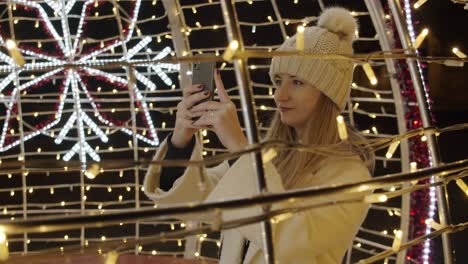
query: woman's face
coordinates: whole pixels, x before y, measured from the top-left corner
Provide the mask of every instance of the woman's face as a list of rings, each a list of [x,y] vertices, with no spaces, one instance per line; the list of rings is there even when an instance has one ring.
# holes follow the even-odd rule
[[[303,129],[315,110],[315,109],[320,97],[321,92],[317,88],[295,76],[281,73],[275,76],[276,92],[275,90],[274,99],[281,117],[281,121],[286,124],[297,129]]]

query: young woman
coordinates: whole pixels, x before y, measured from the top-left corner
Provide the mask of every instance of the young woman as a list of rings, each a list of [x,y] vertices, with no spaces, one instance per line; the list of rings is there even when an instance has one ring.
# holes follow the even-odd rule
[[[336,117],[343,109],[349,97],[353,70],[353,62],[340,59],[324,59],[302,56],[274,57],[270,69],[271,78],[276,87],[274,98],[278,111],[274,116],[266,139],[277,139],[311,145],[333,145],[335,150],[349,155],[324,156],[309,152],[300,152],[292,150],[280,150],[274,159],[264,164],[268,190],[273,193],[292,189],[369,180],[373,159],[356,155],[352,142],[340,142],[337,130]],[[273,226],[273,241],[277,263],[340,263],[346,250],[350,245],[367,213],[368,207],[365,203],[349,203],[317,208],[278,219]],[[220,101],[209,101],[196,104],[210,94],[198,92],[204,88],[197,84],[184,89],[183,101],[179,102],[175,130],[161,145],[155,156],[156,160],[169,159],[181,159],[202,160],[200,145],[193,135],[198,129],[207,127],[216,133],[221,143],[232,152],[245,148],[248,144],[240,126],[235,105],[231,101],[223,85],[219,71],[215,72],[215,81]],[[205,188],[199,188],[200,171],[197,167],[179,168],[162,168],[158,166],[150,166],[144,182],[144,193],[158,204],[168,204],[219,200],[233,198],[246,197],[256,194],[255,183],[255,172],[250,155],[244,155],[233,164],[225,162],[213,168],[203,168],[207,180]],[[357,24],[351,14],[343,8],[329,8],[320,16],[317,26],[306,28],[304,34],[304,52],[320,54],[353,54],[352,43]],[[255,224],[223,232],[223,243],[220,263],[264,263],[260,225]],[[223,220],[229,220],[254,215],[260,210],[243,209],[223,214]],[[296,35],[284,42],[279,51],[296,50]],[[244,240],[249,241],[247,252],[243,252]],[[286,204],[271,207],[275,209],[291,206]],[[294,206],[303,205],[308,201],[297,201]],[[349,130],[351,138],[358,136],[353,130]],[[327,197],[324,201],[334,199]]]

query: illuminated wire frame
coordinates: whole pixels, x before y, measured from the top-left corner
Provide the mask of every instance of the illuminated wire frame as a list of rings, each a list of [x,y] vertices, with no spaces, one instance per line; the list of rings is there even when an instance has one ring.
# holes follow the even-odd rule
[[[95,161],[132,157],[136,161],[151,158],[159,143],[157,132],[164,135],[173,130],[174,111],[181,94],[181,88],[190,83],[187,64],[157,64],[149,66],[100,68],[89,66],[66,68],[69,63],[109,65],[113,62],[128,62],[139,59],[160,59],[175,55],[179,57],[204,53],[221,55],[227,45],[221,41],[206,42],[207,37],[223,40],[226,34],[223,20],[213,24],[205,14],[221,13],[219,3],[212,1],[200,4],[182,5],[176,1],[97,1],[93,0],[55,1],[36,1],[12,0],[10,4],[0,2],[1,18],[8,21],[8,27],[2,26],[0,45],[9,37],[16,36],[15,41],[26,60],[24,68],[18,68],[14,59],[0,52],[0,109],[3,113],[0,118],[0,162],[41,158],[48,160],[80,161],[83,166],[78,170],[68,168],[33,170],[27,167],[6,173],[5,182],[0,190],[0,197],[4,198],[3,218],[13,222],[22,217],[59,214],[96,214],[124,209],[155,206],[142,193],[141,184],[145,169],[138,166],[116,169],[99,168],[99,175],[94,179],[87,179],[84,169],[88,156]],[[404,133],[405,118],[400,89],[394,79],[378,78],[378,85],[371,87],[365,78],[352,84],[351,98],[344,113],[345,119],[359,128],[364,136],[376,139]],[[21,236],[8,238],[10,252],[31,252],[42,249],[45,242],[54,242],[54,247],[64,247],[71,244],[92,248],[101,248],[104,254],[106,243],[127,241],[144,238],[165,230],[183,230],[191,224],[169,219],[124,223],[99,229],[83,228],[41,236],[25,233]],[[284,3],[277,1],[237,1],[240,14],[263,14],[266,9],[272,11],[262,19],[250,20],[242,16],[238,23],[251,34],[245,35],[246,49],[273,50],[294,32],[297,25],[311,26],[324,6],[320,0],[305,19],[293,19],[280,12],[282,5],[300,5],[299,1]],[[347,263],[372,256],[392,246],[395,237],[392,230],[403,230],[403,239],[408,230],[408,195],[371,206],[371,212],[346,256]],[[216,236],[200,236],[193,239],[168,239],[165,245],[157,244],[133,245],[132,249],[120,253],[184,256],[211,260],[218,256],[209,247],[219,248],[220,244]],[[259,76],[252,83],[263,134],[266,130],[266,117],[275,111],[272,96],[275,90],[268,78],[269,59],[252,61],[249,67],[251,76]],[[377,176],[405,170],[410,164],[407,146],[403,144],[398,151],[393,150],[394,154],[377,153]],[[356,31],[356,49],[364,45],[374,51],[388,50],[381,46],[377,37]],[[371,63],[357,69],[357,74],[371,74],[372,67],[390,75],[396,73],[388,64]],[[210,142],[212,135],[203,131],[204,155],[208,156],[223,153],[223,149]],[[234,78],[233,66],[225,62],[219,65],[224,79]],[[387,230],[374,229],[371,224],[374,217],[390,223]],[[44,36],[14,34],[10,30],[22,31],[19,29],[42,30]],[[238,86],[227,87],[234,101],[238,101]],[[352,12],[358,20],[370,17],[370,12]],[[260,36],[261,31],[277,35],[266,42]],[[394,185],[388,191],[398,191],[403,185]],[[397,262],[397,257],[389,256],[386,261]],[[404,252],[398,255],[398,263],[402,263]],[[106,32],[93,32],[104,27]],[[111,232],[118,227],[118,234]],[[165,31],[170,24],[170,31]]]

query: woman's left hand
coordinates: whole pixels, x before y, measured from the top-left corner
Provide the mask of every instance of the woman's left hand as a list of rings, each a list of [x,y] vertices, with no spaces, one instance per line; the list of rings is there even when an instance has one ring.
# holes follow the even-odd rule
[[[230,99],[228,94],[225,89],[220,76],[219,70],[216,69],[214,78],[218,94],[220,101],[207,101],[197,105],[190,109],[191,113],[201,112],[205,112],[198,120],[193,123],[194,126],[207,127],[216,133],[221,143],[231,152],[240,150],[244,148],[249,144],[241,128],[235,104]]]

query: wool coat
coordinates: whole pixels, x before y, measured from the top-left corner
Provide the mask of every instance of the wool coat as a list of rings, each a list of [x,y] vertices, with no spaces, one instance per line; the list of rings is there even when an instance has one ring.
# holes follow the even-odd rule
[[[281,215],[275,218],[272,225],[273,242],[277,263],[312,264],[336,264],[341,262],[346,251],[352,244],[353,239],[365,218],[369,207],[364,202],[336,204],[317,208],[294,214]],[[161,170],[161,166],[153,165],[149,167],[144,181],[144,193],[160,207],[184,203],[192,203],[220,201],[253,196],[257,194],[255,168],[252,156],[248,154],[240,157],[231,167],[226,161],[215,167],[202,169],[192,166],[187,167],[181,176],[174,183],[171,189],[165,191],[159,188]],[[250,241],[248,249],[243,261],[244,264],[264,264],[261,230],[259,223],[224,231],[222,250],[220,260],[220,264],[237,264],[242,262],[242,251],[245,239]],[[358,157],[348,157],[344,158],[327,158],[319,170],[313,175],[309,175],[311,180],[303,188],[319,187],[324,185],[339,184],[368,180],[371,176],[368,169]],[[307,206],[334,200],[353,198],[350,194],[341,194],[311,199],[295,200],[273,205],[270,210],[281,209],[296,206]],[[264,166],[267,186],[269,192],[273,193],[285,191],[281,177],[272,162],[266,162]],[[223,220],[231,220],[261,214],[259,207],[226,211],[222,215]],[[161,144],[154,158],[156,160],[164,160],[168,148],[167,138]],[[191,155],[191,160],[202,160],[201,145],[197,140]],[[214,214],[188,216],[188,218],[209,222],[214,219]],[[203,177],[203,187],[199,184]],[[187,216],[179,217],[184,220]]]

